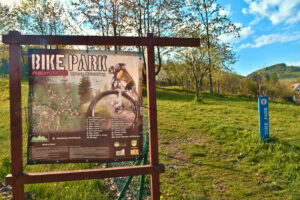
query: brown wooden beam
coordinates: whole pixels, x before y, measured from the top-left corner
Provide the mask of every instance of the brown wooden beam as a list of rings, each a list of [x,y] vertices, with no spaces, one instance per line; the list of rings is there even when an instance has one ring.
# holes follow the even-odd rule
[[[149,138],[149,147],[150,161],[150,165],[156,165],[159,163],[158,150],[158,139],[157,120],[157,116],[156,95],[156,91],[155,68],[155,52],[154,47],[154,45],[147,46],[147,86],[148,110],[148,116]],[[160,198],[159,174],[159,173],[155,172],[151,174],[151,199],[154,200],[159,200]],[[147,37],[149,38],[153,37],[153,34],[148,34]]]
[[[21,48],[19,44],[13,44],[9,46],[9,74],[10,96],[10,117],[11,139],[11,158],[12,174],[15,176],[23,174],[23,156],[22,133],[22,116],[21,93],[21,65],[20,61],[21,53]],[[12,186],[13,198],[15,200],[24,200],[24,185],[20,184]]]
[[[150,38],[146,37],[117,37],[105,36],[107,37],[99,36],[58,36],[26,35],[22,35],[18,32],[14,31],[10,31],[8,35],[2,35],[2,42],[6,44],[28,44],[41,45],[101,45],[124,46],[150,46],[148,45],[157,46],[184,46],[195,47],[200,45],[200,38],[181,38],[159,37],[154,37]]]
[[[163,173],[165,170],[164,165],[155,165],[157,166],[143,165],[145,166],[121,167],[114,168],[94,169],[83,170],[65,171],[55,172],[33,173],[28,173],[16,176],[10,175],[12,174],[6,176],[6,185],[30,184],[43,183],[53,182],[74,181],[81,180],[98,179],[116,177],[136,176],[150,174],[155,172],[158,173]]]

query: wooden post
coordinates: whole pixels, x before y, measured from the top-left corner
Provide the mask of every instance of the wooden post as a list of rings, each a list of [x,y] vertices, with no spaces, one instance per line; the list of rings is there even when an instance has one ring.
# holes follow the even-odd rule
[[[21,68],[20,64],[21,50],[20,44],[16,43],[9,45],[9,69],[10,91],[10,115],[11,137],[11,150],[12,176],[18,176],[23,174],[23,158],[22,135],[22,116],[21,93],[21,72],[20,68]],[[12,184],[13,200],[24,200],[24,184]],[[20,33],[16,31],[11,31],[9,35],[15,38],[17,42],[20,35]]]
[[[147,86],[148,108],[148,115],[149,137],[149,141],[150,161],[150,165],[151,165],[155,166],[159,164],[158,151],[158,141],[157,120],[157,116],[156,95],[156,91],[155,68],[155,58],[154,45],[148,45],[147,48]],[[151,196],[152,200],[158,200],[160,199],[159,172],[155,172],[151,174]],[[149,40],[153,39],[153,35],[154,34],[151,33],[147,34],[148,41]]]

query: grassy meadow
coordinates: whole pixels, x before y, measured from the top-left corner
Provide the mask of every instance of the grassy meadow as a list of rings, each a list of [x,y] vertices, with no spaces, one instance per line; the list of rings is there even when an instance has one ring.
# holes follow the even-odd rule
[[[166,173],[162,175],[162,199],[266,199],[300,199],[300,131],[299,127],[300,119],[300,107],[291,103],[277,102],[271,102],[269,106],[270,112],[270,133],[271,139],[270,143],[260,143],[258,128],[258,117],[257,100],[244,97],[225,95],[212,95],[207,93],[203,93],[203,103],[194,102],[194,94],[185,92],[177,88],[158,88],[158,117],[160,136],[160,161],[166,165]]]
[[[271,140],[268,144],[260,142],[258,130],[258,117],[257,100],[246,97],[203,93],[203,103],[194,101],[194,93],[190,91],[184,91],[177,87],[157,87],[157,98],[160,162],[166,166],[166,172],[161,177],[161,199],[170,199],[174,200],[189,199],[193,200],[212,199],[300,199],[300,106],[291,103],[270,101],[270,132]],[[31,185],[26,185],[25,190],[34,199],[112,199],[113,194],[107,190],[103,180],[91,180],[87,181],[71,182]],[[0,181],[3,182],[5,176],[9,171],[9,115],[7,110],[9,106],[8,91],[8,80],[0,79],[1,90],[0,97],[0,127]],[[25,166],[25,172],[31,172],[54,171],[93,168],[100,167],[95,164],[66,164],[56,165],[47,165]],[[28,87],[25,82],[22,88],[24,105],[26,107]],[[25,112],[23,116],[24,122],[24,152],[26,152],[26,138],[27,126]],[[144,90],[144,102],[146,105],[146,91]],[[144,112],[148,112],[145,107]]]

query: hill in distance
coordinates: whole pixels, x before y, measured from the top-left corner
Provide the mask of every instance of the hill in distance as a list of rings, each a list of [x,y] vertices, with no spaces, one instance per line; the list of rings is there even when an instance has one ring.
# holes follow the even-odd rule
[[[259,73],[261,73],[271,75],[272,73],[276,73],[280,81],[283,81],[294,82],[299,79],[300,79],[300,67],[296,66],[288,66],[284,63],[279,63],[281,64],[277,64],[261,69],[256,71],[248,75],[247,77],[252,78],[253,78]]]

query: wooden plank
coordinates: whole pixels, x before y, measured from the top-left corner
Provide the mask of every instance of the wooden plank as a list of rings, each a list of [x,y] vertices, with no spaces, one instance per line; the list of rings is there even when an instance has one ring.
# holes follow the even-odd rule
[[[6,176],[6,185],[25,184],[29,184],[44,183],[53,182],[74,181],[83,180],[107,178],[116,177],[135,176],[149,174],[156,172],[157,173],[162,173],[166,170],[163,165],[158,165],[154,166],[148,165],[144,165],[144,166],[122,167],[113,168],[95,169],[82,170],[68,171],[53,172],[37,173],[29,173],[16,176],[10,175]]]
[[[151,199],[154,200],[159,200],[160,198],[160,188],[159,173],[155,173],[151,174]]]
[[[156,95],[156,91],[155,68],[155,55],[154,46],[152,45],[147,47],[147,86],[148,108],[148,117],[149,137],[149,141],[150,161],[150,165],[156,165],[159,163],[158,152],[158,141],[157,120],[157,116]],[[160,197],[159,174],[158,173],[155,173],[151,174],[151,196],[152,200],[158,200]],[[153,37],[153,34],[148,34],[149,38]]]
[[[157,125],[157,113],[156,108],[157,110],[156,101],[156,90],[155,69],[155,59],[154,46],[147,46],[147,84],[148,116],[149,137],[150,155],[150,164],[154,165],[158,164],[158,144]]]
[[[21,35],[13,34],[16,32],[9,32],[9,35],[2,35],[2,42],[6,44],[25,44],[48,45],[95,45],[128,46],[147,46],[151,45],[156,46],[184,46],[195,47],[200,45],[200,38],[180,38],[158,37],[153,37],[149,38],[145,37],[122,37],[100,36],[53,36],[31,35]]]
[[[23,173],[23,156],[22,135],[22,116],[21,93],[21,73],[20,68],[21,70],[20,60],[21,52],[21,48],[19,44],[14,44],[9,46],[9,68],[10,102],[10,117],[11,139],[11,159],[12,175],[16,176]],[[17,200],[24,200],[24,185],[20,185],[14,185],[12,189],[13,194],[13,198]]]

